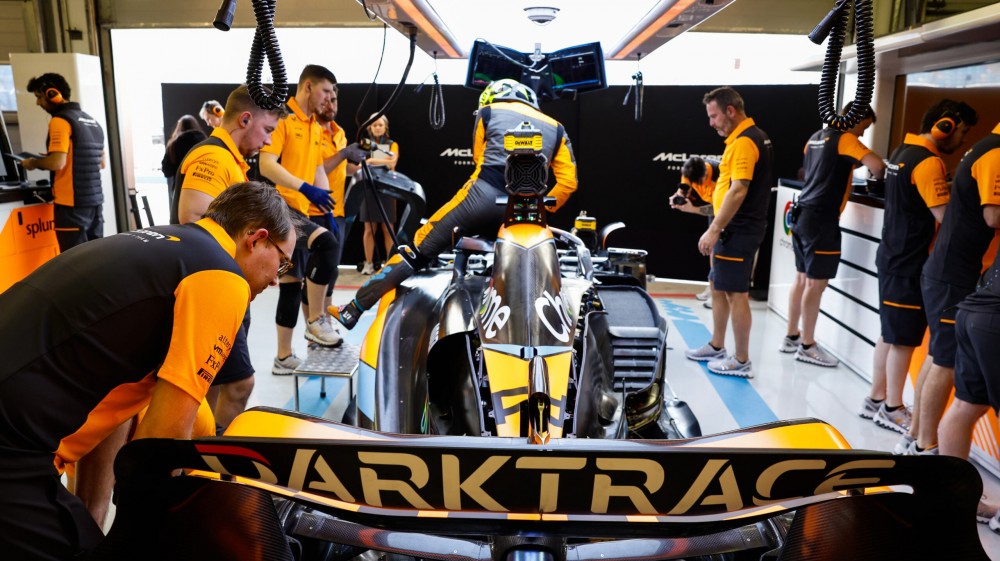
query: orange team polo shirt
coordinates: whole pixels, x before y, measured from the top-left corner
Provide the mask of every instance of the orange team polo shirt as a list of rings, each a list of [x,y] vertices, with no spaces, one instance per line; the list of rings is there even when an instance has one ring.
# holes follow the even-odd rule
[[[311,184],[315,183],[316,169],[322,162],[321,146],[322,138],[322,129],[313,116],[307,118],[293,96],[287,103],[290,112],[288,116],[280,121],[272,134],[271,145],[263,147],[261,151],[277,155],[280,159],[280,164],[290,173],[296,177]],[[279,192],[291,208],[305,215],[309,214],[310,201],[298,191],[299,185],[289,186],[277,185]]]
[[[345,188],[347,163],[345,159],[333,169],[327,176],[333,198],[336,204],[333,213],[334,217],[344,217]],[[321,156],[324,161],[336,154],[347,145],[346,132],[334,122],[329,122],[329,129],[323,128]],[[309,209],[309,216],[318,216],[325,214],[314,205],[310,204]]]
[[[725,140],[726,145],[720,165],[719,179],[716,184],[712,199],[714,212],[717,216],[725,196],[728,193],[732,180],[740,180],[748,182],[752,180],[755,165],[759,158],[759,152],[756,145],[751,138],[739,136],[747,129],[755,125],[753,118],[747,118],[738,125]]]
[[[713,196],[716,185],[713,167],[706,161],[705,166],[706,172],[703,180],[699,183],[692,183],[687,177],[681,176],[681,183],[690,186],[697,194],[702,201],[709,202],[713,201]]]
[[[71,124],[61,117],[53,117],[49,123],[48,130],[49,134],[48,153],[61,152],[67,154],[66,166],[62,169],[55,171],[53,183],[53,203],[68,206],[74,206],[73,171],[72,167],[73,161],[73,152],[71,138]]]
[[[981,205],[1000,205],[1000,149],[993,149],[982,156],[972,165],[971,176],[976,180],[979,190]],[[990,133],[1000,135],[1000,123]]]
[[[934,142],[922,136],[907,132],[903,143],[925,147],[936,156],[927,158],[917,165],[911,173],[911,181],[915,186],[928,208],[947,204],[950,199],[950,188],[947,176],[946,166],[940,155]]]
[[[223,141],[225,148],[213,145],[202,145],[188,153],[181,165],[180,172],[185,176],[181,189],[191,189],[205,193],[214,199],[224,190],[233,184],[248,181],[247,173],[249,166],[237,148],[229,133],[220,127],[216,127],[210,135]]]

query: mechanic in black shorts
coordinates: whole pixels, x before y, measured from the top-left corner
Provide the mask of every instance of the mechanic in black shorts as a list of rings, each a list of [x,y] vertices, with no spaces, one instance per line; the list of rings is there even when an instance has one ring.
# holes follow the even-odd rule
[[[713,338],[702,347],[686,351],[687,358],[708,363],[709,371],[722,375],[753,377],[749,354],[749,339],[751,320],[748,292],[756,253],[765,235],[768,203],[772,184],[773,152],[770,139],[745,113],[743,99],[734,89],[723,87],[708,92],[703,99],[710,124],[725,140],[726,147],[720,165],[719,179],[713,194],[714,220],[698,241],[701,254],[713,256],[710,277],[713,307]],[[728,356],[724,347],[726,328],[731,315],[736,349],[734,354]]]
[[[211,205],[205,218],[189,225],[152,227],[91,241],[53,259],[0,295],[0,402],[0,549],[5,559],[83,559],[104,535],[83,502],[63,487],[59,476],[72,465],[76,465],[78,479],[96,446],[127,424],[144,406],[149,406],[133,437],[191,439],[198,409],[221,366],[226,362],[249,302],[288,268],[286,255],[292,251],[296,234],[286,204],[271,186],[248,182],[228,188]],[[108,496],[114,478],[108,473],[93,475],[108,489],[94,490],[93,497]]]
[[[791,286],[789,299],[787,333],[778,351],[795,354],[796,360],[826,367],[835,367],[840,362],[821,348],[815,341],[815,331],[822,294],[831,279],[836,276],[841,254],[841,235],[839,227],[839,217],[850,195],[854,169],[859,164],[865,165],[874,177],[881,179],[884,174],[884,165],[881,158],[862,143],[859,138],[876,119],[874,111],[867,105],[860,122],[845,132],[831,127],[823,128],[812,135],[805,146],[803,167],[806,182],[791,212],[792,243],[797,273]],[[844,114],[852,108],[851,102],[844,109]]]
[[[875,258],[879,276],[881,336],[874,352],[873,388],[884,384],[886,402],[874,419],[877,425],[904,434],[897,447],[905,452],[914,439],[906,437],[914,424],[917,452],[937,446],[937,426],[947,397],[934,390],[925,395],[927,375],[918,376],[915,388],[915,415],[910,413],[902,403],[902,394],[914,349],[922,344],[928,323],[920,277],[939,223],[944,219],[946,206],[950,198],[948,174],[941,154],[952,154],[960,148],[968,131],[978,120],[975,110],[964,103],[943,99],[931,106],[923,115],[919,134],[906,134],[903,143],[890,156],[886,173],[886,196],[882,238]],[[889,407],[890,403],[900,404],[897,408]]]
[[[1000,287],[996,277],[1000,263],[995,262],[985,275],[978,291],[969,290],[963,301],[959,295],[970,280],[977,277],[983,256],[1000,224],[1000,123],[989,135],[975,144],[964,156],[956,170],[951,202],[931,256],[923,269],[924,295],[930,323],[933,298],[938,320],[937,337],[932,326],[931,350],[934,358],[932,372],[953,360],[956,398],[944,414],[938,430],[940,453],[968,459],[973,428],[988,406],[1000,403],[1000,323]]]

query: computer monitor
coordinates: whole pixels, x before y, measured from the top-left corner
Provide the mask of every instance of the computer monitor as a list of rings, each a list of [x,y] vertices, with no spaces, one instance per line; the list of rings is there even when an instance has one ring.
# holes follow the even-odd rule
[[[494,81],[502,79],[513,79],[521,82],[525,67],[533,65],[526,54],[506,47],[496,46],[481,40],[476,40],[469,56],[469,65],[467,73],[466,86],[475,89],[481,89]]]
[[[2,113],[0,113],[0,156],[0,185],[19,185],[27,179],[25,170],[21,166],[16,164],[14,159],[10,155],[12,152],[12,147]]]
[[[603,53],[600,43],[591,43],[561,50],[548,54],[546,60],[549,72],[552,78],[552,88],[556,96],[570,90],[582,93],[607,88],[607,83],[604,70]]]
[[[569,93],[577,94],[607,88],[603,52],[599,42],[566,48],[550,53],[525,53],[477,39],[470,52],[466,83],[466,87],[481,90],[493,81],[501,79],[513,79],[532,87],[542,100],[553,99]]]

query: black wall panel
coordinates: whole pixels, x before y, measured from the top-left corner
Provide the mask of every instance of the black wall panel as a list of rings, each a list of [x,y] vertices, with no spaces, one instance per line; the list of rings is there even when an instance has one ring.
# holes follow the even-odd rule
[[[580,189],[551,222],[568,230],[579,211],[587,211],[601,225],[620,220],[628,226],[612,235],[611,245],[649,250],[648,271],[660,277],[705,280],[709,261],[697,252],[696,243],[707,223],[702,217],[671,211],[666,200],[679,182],[680,166],[688,155],[722,155],[725,140],[710,128],[701,99],[709,86],[646,86],[642,122],[635,122],[632,105],[622,105],[628,88],[619,86],[581,96],[576,100],[560,100],[543,103],[543,110],[565,124],[576,154],[580,179]],[[459,86],[445,86],[446,124],[440,131],[429,127],[429,87],[419,92],[407,85],[396,103],[388,112],[392,137],[400,143],[400,162],[397,169],[422,184],[428,199],[428,214],[440,207],[461,187],[473,169],[470,150],[473,119],[479,93]],[[805,141],[819,126],[816,105],[817,86],[808,85],[737,86],[746,101],[747,112],[772,138],[777,162],[775,177],[797,177]],[[169,135],[177,119],[185,113],[196,114],[205,99],[224,101],[234,84],[163,84],[164,132]],[[355,118],[369,85],[341,84],[337,122],[347,131],[349,140],[354,140],[357,129]],[[382,84],[368,93],[359,119],[363,120],[390,97],[393,87]],[[354,228],[345,248],[343,263],[355,263],[362,260],[360,228]]]

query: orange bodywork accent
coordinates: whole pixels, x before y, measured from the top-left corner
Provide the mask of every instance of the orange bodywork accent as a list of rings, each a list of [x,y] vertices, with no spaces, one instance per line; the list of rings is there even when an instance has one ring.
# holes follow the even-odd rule
[[[512,242],[522,247],[532,247],[553,238],[551,231],[546,228],[533,224],[516,224],[514,225],[502,227],[498,234],[498,239]]]
[[[388,307],[395,299],[396,290],[394,289],[381,296],[376,316],[371,327],[367,332],[361,348],[360,359],[373,368],[377,365],[378,354],[385,320],[385,314]]]

